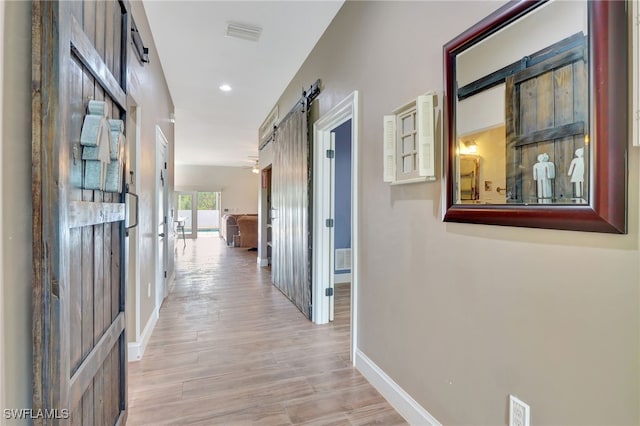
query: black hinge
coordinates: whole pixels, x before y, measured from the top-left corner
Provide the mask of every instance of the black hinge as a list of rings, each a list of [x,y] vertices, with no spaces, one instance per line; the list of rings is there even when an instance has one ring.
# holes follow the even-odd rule
[[[329,149],[330,150],[326,150],[326,158],[332,159],[335,158],[335,150]]]
[[[164,165],[164,169],[167,169],[167,162],[165,162]]]
[[[333,296],[334,294],[334,289],[332,288],[327,288],[325,291],[325,295],[328,296]]]
[[[325,223],[327,228],[333,228],[334,226],[334,219],[326,219],[326,221]]]
[[[164,278],[167,278],[167,271],[164,271]]]

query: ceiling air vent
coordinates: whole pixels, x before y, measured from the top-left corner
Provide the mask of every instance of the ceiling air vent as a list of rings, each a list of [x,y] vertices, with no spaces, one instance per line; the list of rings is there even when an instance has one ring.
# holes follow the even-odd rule
[[[262,30],[262,28],[255,26],[233,22],[227,22],[227,25],[225,35],[228,37],[233,37],[241,39],[246,40],[257,42],[259,40]]]

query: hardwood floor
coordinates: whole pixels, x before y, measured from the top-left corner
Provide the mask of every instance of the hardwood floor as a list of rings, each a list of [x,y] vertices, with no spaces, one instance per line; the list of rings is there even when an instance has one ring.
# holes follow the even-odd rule
[[[317,326],[306,319],[289,300],[271,284],[269,271],[256,265],[256,253],[239,248],[227,248],[219,237],[187,241],[185,250],[179,243],[176,262],[176,283],[162,307],[159,319],[142,360],[129,364],[129,404],[128,425],[240,425],[244,424],[277,425],[365,425],[369,424],[398,425],[407,423],[351,365],[349,359],[350,284],[337,286],[335,320],[331,325]]]

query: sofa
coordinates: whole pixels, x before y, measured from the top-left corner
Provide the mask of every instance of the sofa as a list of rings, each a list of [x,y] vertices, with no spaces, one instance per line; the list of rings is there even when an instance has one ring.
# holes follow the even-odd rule
[[[234,240],[234,236],[239,234],[238,228],[236,220],[237,215],[224,214],[221,219],[220,223],[219,232],[220,237],[223,238],[228,246],[232,245]]]
[[[258,244],[258,214],[224,214],[221,219],[220,230],[220,237],[223,238],[228,246],[235,246],[249,248],[256,248]]]
[[[240,247],[251,248],[258,248],[258,215],[245,215],[237,218],[237,222],[239,233]]]

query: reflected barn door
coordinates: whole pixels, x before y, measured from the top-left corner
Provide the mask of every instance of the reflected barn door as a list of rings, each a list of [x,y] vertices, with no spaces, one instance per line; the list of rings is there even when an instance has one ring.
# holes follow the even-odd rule
[[[36,420],[36,424],[123,425],[126,419],[126,369],[125,296],[123,259],[124,215],[123,172],[117,173],[113,192],[94,189],[84,174],[86,163],[82,158],[84,149],[79,142],[89,100],[104,101],[107,108],[107,118],[125,120],[126,108],[125,86],[129,21],[126,2],[118,1],[37,1],[33,3],[32,26],[33,82],[32,86],[33,126],[32,144],[33,176],[33,289],[34,408],[45,410]],[[124,143],[120,143],[119,155],[123,155]]]
[[[551,200],[537,200],[537,190],[533,170],[539,155],[546,153],[555,167],[555,177],[552,190],[554,202],[567,202],[580,198],[587,200],[588,189],[588,179],[585,180],[582,195],[575,193],[569,174],[569,168],[577,149],[582,148],[584,152],[585,176],[589,176],[588,124],[588,52],[585,37],[581,32],[532,55],[529,60],[536,63],[506,78],[506,93],[507,169],[507,187],[512,199],[521,202],[551,202]]]

